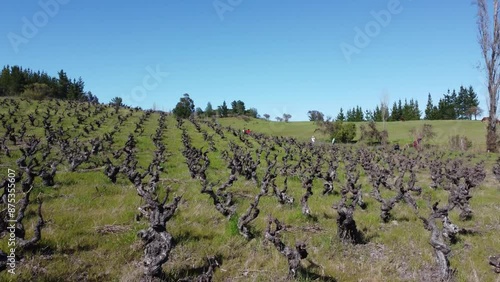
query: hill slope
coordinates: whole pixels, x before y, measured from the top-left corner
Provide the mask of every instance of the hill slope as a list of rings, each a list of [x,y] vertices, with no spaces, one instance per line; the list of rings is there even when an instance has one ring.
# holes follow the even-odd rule
[[[452,254],[449,259],[458,281],[494,281],[497,276],[488,266],[487,257],[500,253],[500,223],[498,183],[491,172],[495,155],[474,155],[409,151],[405,153],[344,146],[310,146],[292,139],[258,134],[258,132],[299,137],[306,141],[314,131],[310,123],[273,124],[258,120],[249,123],[227,119],[218,120],[224,127],[207,121],[186,121],[179,123],[172,116],[162,117],[159,113],[113,108],[97,105],[49,101],[36,102],[16,99],[0,99],[1,136],[5,136],[0,153],[0,180],[8,177],[8,169],[24,174],[16,182],[16,202],[22,201],[31,185],[30,200],[22,222],[27,234],[18,234],[16,253],[18,263],[14,276],[4,270],[0,274],[0,280],[40,281],[138,281],[143,275],[144,246],[137,233],[150,227],[160,234],[171,234],[173,246],[163,267],[166,282],[199,275],[208,270],[207,257],[215,257],[221,266],[215,270],[214,281],[283,281],[290,274],[287,260],[264,235],[270,215],[285,224],[279,240],[292,249],[296,242],[305,242],[308,256],[301,260],[297,280],[350,281],[427,281],[436,275],[434,252],[429,243],[430,235],[419,216],[427,219],[431,212],[427,198],[447,204],[450,193],[443,188],[452,187],[447,177],[443,177],[436,188],[431,188],[431,169],[454,164],[457,171],[474,166],[485,179],[471,191],[470,207],[473,213],[471,220],[460,220],[461,209],[450,209],[449,219],[464,230],[455,244],[448,243]],[[357,191],[347,173],[359,172],[360,189],[366,208],[356,206],[353,214],[361,239],[355,244],[342,242],[337,219],[341,214],[331,205],[342,205],[342,188],[349,197]],[[380,205],[375,196],[370,169],[362,163],[386,169],[388,189],[380,186],[381,198],[388,199],[397,196],[399,175],[405,185],[411,185],[411,169],[416,179],[414,186],[423,189],[407,192],[418,208],[402,200],[396,203],[387,222],[382,221]],[[167,204],[173,203],[173,196],[182,196],[172,217],[166,222],[166,231],[151,224],[150,211],[155,207],[145,206],[147,197],[141,197],[139,187],[147,187],[161,201],[170,188]],[[41,211],[44,221],[40,239],[30,248],[21,248],[21,241],[33,238],[38,219],[37,198],[42,202]],[[400,124],[387,124],[395,138],[405,138]],[[44,183],[42,175],[50,174],[52,167],[56,168],[54,183]],[[4,228],[0,249],[8,253],[8,233]],[[241,219],[249,219],[245,225],[252,239],[240,235]],[[106,174],[115,166],[120,168],[115,184]],[[256,213],[251,207],[259,194],[257,218],[243,217]],[[402,162],[411,162],[405,177],[400,176]],[[252,128],[253,135],[242,135],[239,128]],[[476,124],[463,122],[460,128],[479,128]],[[213,190],[202,189],[204,175]],[[1,204],[3,218],[8,218],[6,202]],[[230,210],[233,216],[223,216],[220,207]],[[285,203],[283,196],[294,198],[293,203]],[[329,184],[333,190],[322,195]],[[436,130],[448,128],[436,123]],[[145,215],[139,216],[141,206]],[[145,176],[138,178],[134,171]],[[16,213],[22,208],[18,203]]]

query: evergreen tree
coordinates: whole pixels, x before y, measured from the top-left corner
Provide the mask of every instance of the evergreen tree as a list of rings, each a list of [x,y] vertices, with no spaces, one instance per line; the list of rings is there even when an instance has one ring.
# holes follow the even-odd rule
[[[398,111],[397,103],[395,102],[394,101],[392,108],[390,118],[389,120],[392,121],[396,121],[400,120],[400,117]]]
[[[212,104],[209,102],[208,101],[205,111],[205,113],[207,117],[212,117],[215,113],[213,109]]]
[[[401,118],[404,120],[411,120],[412,109],[410,104],[409,106],[407,99],[405,97],[404,106],[403,104],[402,109]]]
[[[344,109],[340,108],[340,111],[338,115],[337,116],[336,120],[339,121],[345,121],[346,119],[345,114],[344,116],[343,110]]]
[[[9,88],[11,84],[10,79],[10,70],[9,66],[5,66],[2,70],[0,74],[0,96],[5,96],[9,95]]]
[[[243,101],[239,100],[238,101],[234,100],[236,101],[231,102],[232,110],[231,108],[231,113],[235,115],[244,115],[245,113],[245,105]]]
[[[457,119],[456,104],[456,97],[457,97],[456,93],[452,92],[451,94],[449,90],[448,89],[448,94],[444,94],[444,97],[440,99],[439,103],[438,103],[436,119],[445,120],[453,120]]]
[[[70,82],[66,74],[63,70],[62,70],[58,72],[59,79],[58,80],[58,85],[57,98],[63,99],[68,96]]]
[[[468,100],[468,94],[467,89],[462,86],[461,85],[458,94],[456,98],[456,110],[457,118],[460,119],[468,119],[469,117],[467,113],[468,107],[469,109]]]
[[[425,111],[425,115],[424,119],[428,120],[432,120],[436,119],[435,109],[433,103],[432,98],[430,92],[428,95],[428,99]]]
[[[402,120],[403,118],[403,111],[402,102],[400,98],[398,101],[397,112],[398,120]]]
[[[10,95],[14,96],[15,95],[20,95],[24,89],[26,85],[27,81],[26,76],[21,67],[17,66],[13,66],[12,68],[11,66],[10,82],[10,86],[8,91]]]
[[[195,110],[196,116],[200,117],[203,116],[204,113],[202,109],[200,108],[202,107],[197,107]]]
[[[353,120],[357,122],[364,121],[364,114],[362,108],[360,106],[356,106],[355,113],[355,120]]]
[[[474,114],[475,117],[479,111],[479,101],[477,95],[473,89],[471,85],[467,91],[466,106],[466,114],[470,120]]]
[[[382,122],[383,120],[382,111],[378,105],[377,105],[374,111],[373,112],[373,120],[376,122]]]
[[[27,88],[29,93],[45,93],[43,97],[52,97],[62,99],[82,100],[86,101],[90,98],[84,90],[84,83],[81,77],[77,80],[71,80],[63,70],[58,72],[58,77],[50,77],[47,73],[39,71],[34,71],[30,69],[24,69],[18,66],[5,66],[0,73],[0,95],[18,96],[22,94],[25,96],[31,96],[24,92]]]
[[[346,121],[353,122],[355,119],[355,109],[351,109],[353,110],[347,110],[346,115]]]
[[[364,119],[367,121],[374,121],[374,113],[372,111],[368,110],[366,110],[364,115]]]
[[[418,100],[416,100],[414,106],[414,120],[420,120],[421,118],[422,113],[420,109],[419,108]]]
[[[221,106],[218,106],[218,110],[220,117],[226,117],[228,116],[228,112],[229,112],[228,108],[226,104],[226,102],[225,100]]]
[[[454,114],[455,119],[457,119],[459,114],[459,107],[457,102],[458,100],[458,96],[454,88],[453,90],[450,99],[450,103],[453,104]]]

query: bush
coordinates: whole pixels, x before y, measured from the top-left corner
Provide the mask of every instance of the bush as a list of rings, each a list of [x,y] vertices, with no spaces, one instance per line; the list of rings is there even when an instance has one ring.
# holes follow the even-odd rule
[[[459,150],[466,151],[472,147],[472,141],[471,141],[465,136],[455,135],[449,138],[449,144],[452,150]]]
[[[28,85],[23,92],[22,91],[21,97],[29,99],[37,100],[41,100],[49,96],[51,88],[47,84],[41,83],[34,83],[29,85]]]
[[[350,142],[355,138],[356,134],[356,127],[354,123],[345,123],[341,121],[335,121],[333,124],[332,131],[330,135],[330,138],[335,138],[337,142],[346,143]]]

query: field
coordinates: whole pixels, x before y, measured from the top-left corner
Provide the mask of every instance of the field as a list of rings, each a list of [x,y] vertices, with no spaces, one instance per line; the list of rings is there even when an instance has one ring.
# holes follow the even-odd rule
[[[449,137],[457,134],[465,136],[472,141],[472,151],[484,152],[486,147],[485,144],[485,136],[486,124],[480,121],[456,120],[445,120],[433,121],[421,120],[419,121],[410,121],[386,122],[385,127],[389,134],[389,141],[393,143],[406,144],[410,143],[416,138],[409,133],[412,128],[418,128],[426,124],[431,124],[437,135],[437,136],[431,140],[425,141],[430,144],[435,145],[444,146],[448,145]],[[271,135],[276,135],[291,136],[303,141],[309,141],[312,135],[321,139],[325,142],[330,142],[329,138],[316,130],[317,126],[312,122],[289,122],[289,123],[252,119],[247,121],[242,118],[229,118],[225,119],[221,119],[220,123],[225,126],[231,126],[237,128],[249,128],[255,131]],[[354,140],[359,139],[360,135],[359,125],[363,124],[367,125],[367,122],[357,122],[357,136]],[[384,129],[384,124],[380,122],[376,124],[379,130]]]
[[[0,281],[242,281],[441,281],[500,281],[489,263],[489,256],[500,255],[500,177],[493,173],[499,154],[478,152],[484,151],[484,125],[477,121],[430,121],[438,136],[429,142],[440,149],[416,151],[412,148],[402,151],[356,145],[330,145],[328,139],[317,132],[312,122],[279,123],[261,120],[233,118],[214,120],[177,120],[172,116],[157,112],[52,100],[39,102],[17,99],[0,99],[1,142],[0,153],[0,179],[4,194],[2,198],[2,237],[0,249],[9,256],[9,237],[14,236],[6,227],[11,215],[7,208],[9,172],[15,174],[16,265],[14,275],[8,272],[13,267],[1,262]],[[412,142],[409,130],[424,121],[386,123],[391,142],[405,144]],[[470,152],[453,152],[447,149],[448,137],[456,134],[465,135],[474,143]],[[313,134],[323,142],[311,145],[308,141]],[[251,128],[252,135],[242,134],[243,128]]]

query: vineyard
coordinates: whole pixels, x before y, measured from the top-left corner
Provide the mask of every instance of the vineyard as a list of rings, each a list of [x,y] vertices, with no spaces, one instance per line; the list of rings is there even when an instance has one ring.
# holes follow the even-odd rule
[[[392,147],[330,144],[316,144],[300,141],[294,137],[262,134],[256,131],[246,135],[242,129],[222,125],[215,119],[179,119],[162,112],[56,100],[35,101],[5,98],[0,101],[0,186],[3,190],[1,201],[0,281],[10,281],[370,281],[499,281],[500,272],[500,157],[494,154],[461,153],[444,150],[396,150]]]

